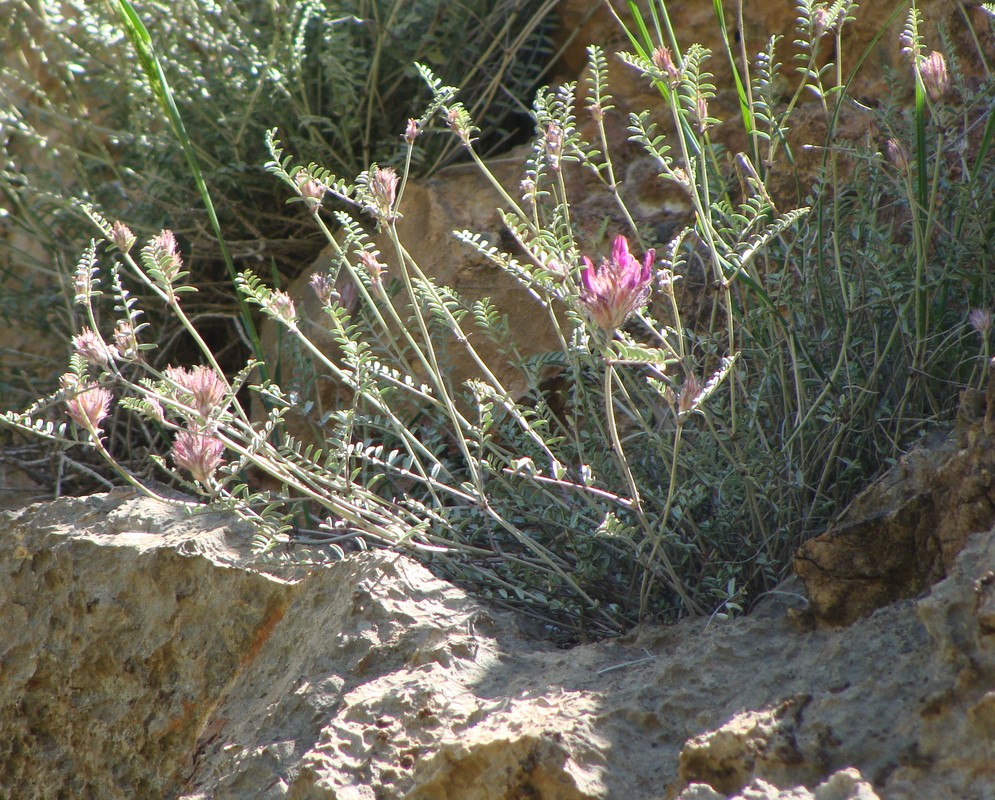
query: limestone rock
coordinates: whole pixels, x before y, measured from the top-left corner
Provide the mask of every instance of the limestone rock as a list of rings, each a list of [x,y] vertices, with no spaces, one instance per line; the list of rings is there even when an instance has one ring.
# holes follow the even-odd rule
[[[105,798],[430,800],[529,797],[544,800],[760,797],[829,800],[920,800],[925,797],[986,797],[995,793],[990,757],[995,715],[995,532],[971,535],[945,578],[924,599],[891,604],[843,629],[799,629],[787,611],[798,602],[790,583],[742,620],[695,620],[565,651],[524,636],[512,618],[488,609],[400,554],[363,554],[311,571],[249,565],[249,530],[221,515],[186,516],[174,508],[119,492],[85,499],[66,499],[0,515],[0,665],[0,796]]]
[[[728,800],[881,800],[867,781],[863,780],[858,770],[852,769],[845,769],[834,774],[826,781],[815,788],[814,792],[802,787],[782,790],[766,781],[754,779],[739,793]],[[678,796],[677,800],[726,800],[726,796],[716,791],[708,784],[693,783]]]
[[[286,610],[290,598],[289,585],[254,572],[231,568],[242,558],[228,547],[217,515],[185,519],[149,501],[127,502],[122,495],[65,500],[1,515],[0,662],[3,677],[0,683],[0,795],[28,800],[57,797],[129,798],[158,796],[180,772],[216,702],[233,676],[250,663]]]
[[[690,739],[680,752],[679,767],[681,779],[690,783],[706,783],[717,789],[731,793],[742,789],[754,774],[761,773],[773,780],[785,765],[794,779],[798,779],[798,766],[807,762],[805,756],[799,749],[794,732],[805,706],[811,698],[804,695],[786,700],[779,708],[739,713],[718,729]],[[819,759],[814,759],[812,779],[817,778],[820,770]]]
[[[917,595],[948,573],[969,534],[990,529],[995,520],[995,368],[990,372],[987,392],[965,391],[956,428],[950,435],[936,434],[904,457],[880,479],[863,491],[827,532],[801,545],[795,559],[795,571],[804,580],[814,616],[821,623],[844,625],[898,599]]]

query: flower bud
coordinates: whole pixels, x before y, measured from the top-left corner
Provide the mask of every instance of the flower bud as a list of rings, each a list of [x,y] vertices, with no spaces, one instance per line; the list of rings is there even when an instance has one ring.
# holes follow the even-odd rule
[[[708,105],[705,97],[699,93],[696,97],[695,113],[697,120],[698,131],[703,135],[710,126],[708,115]]]
[[[379,285],[383,276],[387,271],[385,266],[379,261],[374,253],[364,249],[359,255],[359,259],[375,285]]]
[[[114,346],[120,356],[131,361],[136,361],[140,359],[140,354],[137,340],[134,328],[130,321],[123,319],[118,321],[113,333]]]
[[[405,141],[409,146],[414,144],[415,141],[420,132],[420,129],[417,120],[409,118],[407,122],[406,129],[403,137]]]
[[[897,169],[904,173],[908,172],[909,167],[907,154],[901,142],[894,138],[889,138],[886,143],[886,153],[888,158]]]
[[[399,179],[394,169],[389,167],[384,168],[374,167],[369,174],[369,181],[368,188],[374,204],[373,211],[379,220],[388,223],[396,219],[393,209],[396,198],[396,191]]]
[[[306,171],[302,171],[297,173],[295,180],[297,184],[299,193],[304,200],[308,208],[313,214],[317,214],[327,188],[319,181],[313,178]]]
[[[169,302],[176,302],[177,297],[173,285],[185,274],[182,270],[183,265],[176,240],[174,234],[169,230],[164,229],[150,240],[142,252],[142,261],[151,276],[167,295]]]
[[[678,394],[676,402],[679,416],[687,416],[697,405],[701,392],[701,388],[699,382],[693,373],[689,373],[686,378]]]
[[[555,171],[559,171],[562,152],[563,140],[563,132],[561,127],[557,124],[552,122],[547,126],[546,135],[546,149],[549,160],[550,168]]]
[[[316,295],[323,305],[327,305],[332,299],[335,292],[333,283],[327,273],[323,272],[317,272],[312,274],[309,280],[309,284]]]
[[[652,58],[653,63],[666,77],[666,81],[671,88],[676,88],[680,83],[682,74],[680,69],[674,61],[671,50],[667,47],[659,46],[653,51]]]
[[[469,115],[461,105],[458,104],[451,107],[447,113],[447,125],[460,139],[465,146],[470,147],[473,141],[473,127],[470,121]]]
[[[125,224],[119,221],[115,221],[112,226],[112,233],[111,237],[112,241],[124,255],[130,251],[136,240],[136,236],[132,232]]]
[[[951,84],[946,62],[942,54],[937,51],[933,51],[920,61],[918,67],[920,75],[927,93],[934,103],[940,102],[948,92]]]

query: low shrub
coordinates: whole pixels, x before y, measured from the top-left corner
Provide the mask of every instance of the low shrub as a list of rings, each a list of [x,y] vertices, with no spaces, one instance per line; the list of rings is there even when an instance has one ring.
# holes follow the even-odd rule
[[[406,124],[404,160],[395,168],[373,164],[352,180],[286,154],[274,130],[268,134],[269,171],[305,209],[334,250],[331,268],[311,281],[339,350],[333,358],[305,335],[291,297],[246,268],[235,279],[242,297],[280,325],[349,393],[350,400],[320,419],[322,443],[295,442],[283,426],[288,410],[308,403],[267,379],[255,360],[228,377],[186,309],[193,292],[176,238],[164,229],[139,250],[129,229],[84,206],[99,232],[75,270],[74,289],[82,324],[60,392],[5,422],[62,443],[85,442],[141,491],[154,491],[106,447],[111,411],[170,440],[170,456],[151,455],[159,475],[201,497],[182,505],[230,509],[256,525],[258,550],[271,558],[320,563],[369,546],[404,549],[477,592],[535,616],[568,636],[614,634],[641,620],[739,612],[777,584],[801,538],[820,531],[863,482],[900,454],[928,425],[951,417],[959,388],[980,379],[991,327],[989,273],[992,175],[986,159],[994,126],[971,138],[990,101],[991,86],[972,90],[938,52],[926,52],[917,11],[909,12],[903,36],[909,78],[916,86],[912,109],[883,108],[878,126],[889,135],[858,150],[837,138],[834,126],[847,99],[842,42],[857,4],[798,2],[798,84],[786,98],[774,39],[736,79],[748,152],[730,154],[712,138],[714,91],[705,47],[679,49],[661,0],[646,20],[636,11],[629,30],[633,51],[620,56],[659,91],[662,123],[648,111],[630,116],[629,134],[656,162],[661,180],[680,188],[695,211],[687,227],[662,243],[629,212],[603,119],[613,111],[604,52],[592,45],[585,97],[579,104],[575,84],[540,90],[532,106],[535,140],[524,165],[521,194],[511,195],[494,179],[477,149],[479,132],[457,92],[425,65],[417,68],[433,97],[421,117]],[[530,312],[467,301],[423,272],[397,235],[405,188],[426,129],[444,127],[504,198],[503,221],[516,246],[506,253],[470,230],[455,235],[520,281],[535,302]],[[778,210],[765,187],[766,172],[792,156],[788,122],[805,92],[820,103],[828,132],[822,169],[797,209]],[[589,244],[577,240],[564,171],[585,169],[602,181],[627,226]],[[160,299],[199,350],[199,365],[156,368],[149,357],[155,346],[129,285]],[[514,340],[515,314],[546,314],[561,346],[553,352],[531,353]],[[511,394],[474,343],[485,336],[524,378],[525,393]],[[477,365],[478,377],[453,386],[439,353],[456,345]],[[694,326],[682,322],[690,274],[702,274],[707,285]],[[73,424],[56,424],[40,411],[63,403]],[[269,413],[255,422],[245,405],[254,393]],[[114,307],[114,333],[105,333],[100,309]],[[391,247],[377,251],[368,225],[384,233]]]

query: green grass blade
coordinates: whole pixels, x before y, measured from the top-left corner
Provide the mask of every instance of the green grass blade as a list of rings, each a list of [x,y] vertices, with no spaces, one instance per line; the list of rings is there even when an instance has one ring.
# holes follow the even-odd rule
[[[713,0],[713,5],[718,23],[724,48],[728,57],[738,99],[745,132],[751,141],[756,129],[752,111],[747,93],[736,64],[728,34],[728,30],[724,14],[723,0]]]
[[[116,0],[115,4],[125,32],[134,50],[154,96],[164,112],[183,151],[189,170],[204,204],[222,255],[231,279],[235,283],[237,273],[221,229],[217,214],[191,141],[189,137],[160,61],[155,52],[150,34],[129,0]],[[253,347],[256,359],[262,362],[263,356],[260,340],[247,303],[242,293],[237,292],[242,320]]]

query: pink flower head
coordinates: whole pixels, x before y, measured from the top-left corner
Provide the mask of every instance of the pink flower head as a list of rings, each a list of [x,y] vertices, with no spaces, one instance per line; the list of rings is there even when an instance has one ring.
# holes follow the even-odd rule
[[[72,420],[92,433],[96,431],[103,419],[108,417],[112,395],[108,389],[93,385],[89,385],[67,400],[67,412]]]
[[[164,372],[166,378],[179,386],[184,395],[189,395],[190,403],[201,418],[205,419],[209,418],[212,412],[221,405],[227,392],[227,387],[225,383],[211,367],[199,365],[190,370],[180,367],[168,367]]]
[[[200,433],[183,430],[177,434],[172,450],[172,458],[177,467],[189,471],[194,480],[204,485],[208,484],[214,473],[220,465],[224,451],[224,444],[217,438]]]
[[[645,304],[649,296],[652,278],[652,267],[655,257],[655,249],[646,251],[642,265],[630,254],[626,238],[620,235],[615,238],[610,259],[603,259],[597,269],[588,257],[582,257],[585,265],[581,272],[581,285],[580,300],[595,323],[607,331],[614,331],[623,325],[629,316]]]
[[[91,328],[84,328],[82,332],[72,337],[72,344],[74,352],[81,356],[90,364],[101,367],[107,367],[117,354],[116,348],[108,345]]]
[[[670,48],[661,46],[656,48],[652,55],[652,63],[662,72],[666,75],[668,85],[672,88],[677,88],[680,84],[682,76],[682,72],[675,62]]]

